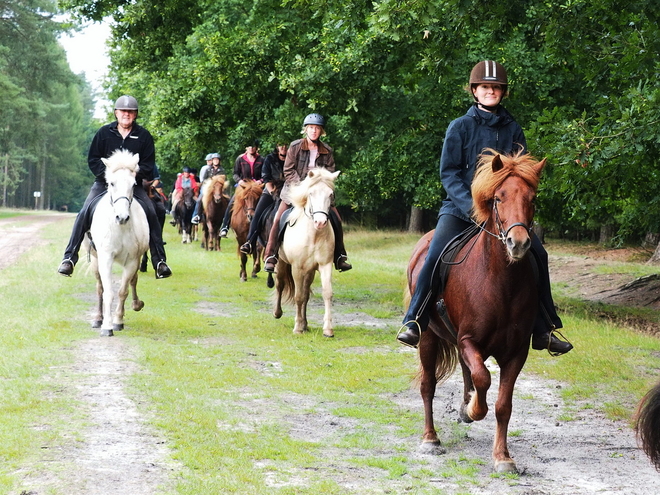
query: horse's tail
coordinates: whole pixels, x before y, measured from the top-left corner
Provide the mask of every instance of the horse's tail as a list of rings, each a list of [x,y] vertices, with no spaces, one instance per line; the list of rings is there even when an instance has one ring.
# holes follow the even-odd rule
[[[456,345],[442,338],[437,338],[436,365],[435,373],[436,377],[436,384],[439,385],[446,381],[454,372],[459,363],[458,354]],[[420,386],[422,374],[422,366],[420,360],[420,366],[413,380],[413,386],[418,387]],[[432,331],[430,328],[426,331]]]
[[[282,290],[281,299],[283,303],[290,304],[294,302],[295,288],[295,284],[294,279],[292,275],[292,269],[290,264],[285,263],[280,260],[278,267],[278,278],[281,276],[284,282]],[[280,275],[280,271],[283,271],[282,275]]]
[[[645,396],[640,402],[635,417],[635,431],[644,451],[658,470],[660,470],[660,383],[657,383]]]

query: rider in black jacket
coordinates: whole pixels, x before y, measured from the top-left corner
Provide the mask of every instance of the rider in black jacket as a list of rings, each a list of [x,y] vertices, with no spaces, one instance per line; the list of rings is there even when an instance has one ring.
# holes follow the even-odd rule
[[[138,114],[138,103],[134,97],[125,95],[116,100],[114,110],[116,121],[101,127],[94,136],[88,154],[88,166],[95,176],[95,180],[82,208],[76,218],[71,236],[62,261],[57,272],[66,276],[71,276],[78,258],[78,252],[91,223],[94,207],[99,198],[106,192],[107,186],[105,179],[105,165],[100,158],[108,158],[115,150],[122,149],[139,155],[139,171],[136,177],[136,186],[134,190],[134,196],[145,211],[149,225],[151,259],[157,278],[168,278],[172,273],[167,265],[160,227],[153,204],[142,186],[142,180],[153,180],[156,172],[154,143],[152,135],[144,128],[135,122]]]

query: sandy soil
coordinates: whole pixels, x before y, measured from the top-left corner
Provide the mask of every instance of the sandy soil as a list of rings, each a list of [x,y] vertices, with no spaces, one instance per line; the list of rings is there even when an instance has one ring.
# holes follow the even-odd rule
[[[637,446],[633,433],[626,423],[610,421],[592,410],[567,409],[559,395],[562,384],[522,374],[517,383],[510,431],[509,448],[522,474],[518,479],[494,478],[489,457],[495,422],[493,408],[497,385],[497,368],[493,366],[494,377],[489,400],[491,411],[485,420],[466,427],[464,440],[449,448],[445,455],[422,454],[418,451],[419,439],[413,437],[396,455],[405,456],[438,472],[445,470],[447,456],[485,459],[478,469],[478,484],[464,484],[455,476],[431,480],[442,493],[549,495],[582,494],[618,494],[641,495],[660,493],[660,477]],[[124,379],[131,373],[141,373],[132,357],[132,350],[120,339],[93,339],[80,345],[77,360],[70,369],[60,370],[58,379],[75,384],[77,395],[94,421],[81,435],[81,439],[67,451],[53,452],[42,473],[26,480],[24,495],[41,495],[46,493],[144,495],[164,493],[170,471],[174,468],[163,442],[147,425],[134,402],[124,391]],[[593,268],[608,259],[579,256],[551,256],[551,276],[554,282],[564,282],[585,299],[615,301],[624,290],[611,290],[631,282],[630,277],[594,274]],[[346,493],[402,493],[409,479],[392,480],[381,470],[357,469],[328,448],[328,476],[346,488]],[[10,221],[0,222],[0,268],[7,266],[31,246],[24,241],[28,238],[39,244],[38,230],[58,216],[43,215],[28,225],[12,226]],[[436,425],[442,440],[450,435],[446,432],[455,427],[462,386],[459,375],[455,375],[436,392]],[[322,439],[331,432],[355,427],[334,417],[320,406],[313,417],[300,418],[283,416],[281,420],[290,422],[293,434],[309,439]],[[398,321],[375,320],[347,305],[335,304],[336,324],[376,326],[394,334]],[[417,390],[409,390],[390,398],[404,409],[423,410]],[[320,319],[320,308],[311,307],[310,319]],[[200,305],[199,313],[212,314],[216,309]],[[401,439],[392,434],[392,447],[401,447]],[[645,284],[647,299],[653,299],[654,289]],[[272,403],[264,414],[273,415]],[[405,347],[396,352],[416,352]],[[112,421],[112,417],[123,417],[123,422]],[[574,417],[573,421],[562,421],[565,416]],[[356,456],[373,454],[353,452]],[[273,480],[273,486],[283,486]]]

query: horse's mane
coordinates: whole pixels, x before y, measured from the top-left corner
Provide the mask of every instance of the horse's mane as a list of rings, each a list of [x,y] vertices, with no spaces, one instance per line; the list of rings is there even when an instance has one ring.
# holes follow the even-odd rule
[[[308,174],[305,179],[294,186],[290,190],[290,196],[291,204],[295,207],[305,208],[308,197],[308,192],[310,188],[320,183],[324,183],[334,191],[334,174],[323,167],[311,169],[312,174]]]
[[[106,174],[112,174],[122,169],[127,169],[137,174],[139,168],[138,164],[139,160],[139,156],[127,150],[119,149],[111,154],[107,159],[102,159],[106,167]]]
[[[496,191],[508,177],[518,177],[522,179],[536,191],[540,180],[540,175],[536,166],[539,162],[529,154],[523,153],[522,149],[512,154],[500,154],[493,149],[487,148],[481,155],[471,186],[473,202],[472,216],[477,223],[482,223],[490,217],[492,208],[492,201]],[[498,154],[504,166],[497,172],[492,171],[492,161]]]
[[[252,180],[248,180],[243,182],[243,186],[238,187],[234,196],[234,211],[238,211],[244,208],[246,199],[251,196],[255,196],[257,197],[261,195],[263,188],[261,184]]]
[[[215,186],[217,183],[221,183],[223,191],[225,187],[225,177],[222,175],[215,175],[209,179],[208,185],[204,188],[203,199],[203,205],[207,205],[213,195]]]

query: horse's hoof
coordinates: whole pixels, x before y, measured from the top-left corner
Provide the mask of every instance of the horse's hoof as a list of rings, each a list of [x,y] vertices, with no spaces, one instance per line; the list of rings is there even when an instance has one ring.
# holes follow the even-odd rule
[[[434,455],[441,455],[446,453],[446,449],[441,445],[440,441],[436,440],[437,441],[424,441],[419,447],[419,452],[423,454]]]
[[[102,320],[97,320],[92,322],[92,328],[95,329],[101,328],[102,324]]]
[[[109,337],[114,336],[113,330],[111,329],[102,329],[100,333],[100,336],[103,337]]]
[[[124,324],[122,323],[118,324],[113,324],[113,330],[116,331],[120,331],[124,329]]]
[[[467,413],[467,404],[463,403],[460,408],[459,414],[459,418],[461,422],[467,423],[471,423],[474,421]]]
[[[274,311],[273,314],[274,318],[279,319],[283,314],[283,312],[281,311]]]
[[[494,468],[496,473],[506,474],[513,473],[518,473],[518,470],[514,461],[510,460],[508,461],[495,461]]]
[[[332,338],[334,337],[334,333],[332,331],[326,332],[328,331],[324,331],[323,334],[323,336],[328,338]]]
[[[140,300],[141,301],[136,302],[132,304],[132,309],[137,312],[137,311],[141,311],[144,307],[144,302]]]

